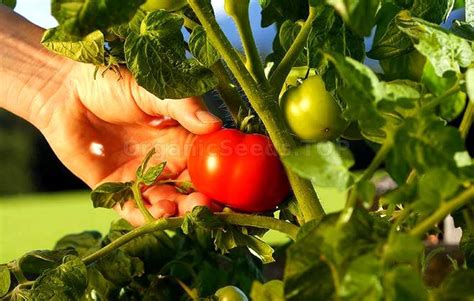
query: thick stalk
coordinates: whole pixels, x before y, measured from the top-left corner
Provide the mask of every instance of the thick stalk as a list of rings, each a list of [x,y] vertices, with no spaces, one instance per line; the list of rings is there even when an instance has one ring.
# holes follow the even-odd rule
[[[444,219],[447,215],[463,206],[464,205],[474,200],[474,186],[470,186],[469,188],[465,190],[457,196],[452,199],[441,204],[437,210],[413,228],[410,232],[411,235],[419,237],[435,226],[438,223]]]
[[[197,0],[188,0],[189,4],[200,21],[208,36],[213,45],[221,55],[229,68],[234,75],[246,94],[252,106],[260,117],[263,122],[276,149],[281,156],[287,154],[297,146],[287,127],[277,101],[276,97],[272,91],[267,91],[263,86],[258,84],[249,73],[239,56],[217,23],[210,8],[199,5],[203,1]],[[301,179],[290,171],[288,170],[289,179],[303,215],[306,221],[322,217],[324,213],[310,181]]]
[[[158,231],[169,230],[181,227],[185,217],[173,217],[171,218],[163,218],[155,220],[140,227],[136,228],[107,245],[94,253],[83,258],[83,261],[86,265],[96,261],[100,258],[107,255],[114,250],[122,246],[132,240],[140,236]],[[233,213],[216,213],[215,215],[229,224],[275,230],[288,235],[293,240],[295,240],[299,227],[287,222],[270,217],[264,216]]]
[[[470,99],[468,104],[459,128],[459,130],[463,139],[466,139],[473,121],[474,113],[474,100]]]
[[[304,47],[310,32],[311,32],[312,24],[316,17],[317,13],[316,8],[310,6],[309,15],[303,26],[295,39],[292,45],[280,63],[275,70],[270,78],[270,84],[276,91],[280,91],[290,71]]]

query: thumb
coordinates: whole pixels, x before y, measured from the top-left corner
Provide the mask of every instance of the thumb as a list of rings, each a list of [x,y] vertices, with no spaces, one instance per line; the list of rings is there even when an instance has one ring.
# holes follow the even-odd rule
[[[176,120],[186,129],[195,134],[204,134],[212,132],[218,129],[222,126],[222,121],[217,117],[206,110],[201,97],[193,97],[182,99],[159,99],[143,88],[137,85],[137,93],[133,96],[138,106],[147,114],[153,116],[157,116],[161,115],[170,117]]]

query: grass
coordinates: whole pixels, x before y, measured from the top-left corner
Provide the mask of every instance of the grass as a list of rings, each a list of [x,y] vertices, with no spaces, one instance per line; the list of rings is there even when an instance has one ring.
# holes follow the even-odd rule
[[[102,233],[107,233],[111,221],[118,218],[114,211],[100,208],[93,208],[87,190],[77,192],[67,192],[46,194],[23,195],[8,197],[0,197],[0,263],[4,263],[14,259],[31,250],[44,249],[52,249],[58,239],[67,234],[81,232],[87,230],[96,230]],[[345,193],[339,192],[335,190],[318,188],[318,193],[323,202],[323,206],[326,212],[332,212],[340,209],[344,203]],[[281,244],[287,241],[286,237],[276,232],[270,231],[265,235],[264,239],[271,244]]]

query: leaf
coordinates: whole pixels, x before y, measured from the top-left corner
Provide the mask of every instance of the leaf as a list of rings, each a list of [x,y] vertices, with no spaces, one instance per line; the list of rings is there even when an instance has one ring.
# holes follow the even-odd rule
[[[141,24],[139,33],[133,31],[128,35],[124,46],[127,65],[139,84],[159,98],[170,98],[179,99],[196,95],[202,95],[215,87],[218,82],[210,70],[203,67],[194,59],[188,60],[185,55],[184,41],[181,31],[183,20],[181,16],[169,13],[163,10],[158,10],[147,15]]]
[[[65,32],[75,35],[84,36],[99,29],[104,31],[111,26],[129,22],[135,14],[138,9],[146,0],[126,0],[122,1],[108,0],[99,1],[77,0],[53,0],[51,6],[51,12]]]
[[[250,296],[252,300],[267,301],[285,301],[284,292],[284,283],[280,280],[272,280],[263,284],[257,281],[253,282],[251,291]]]
[[[416,169],[420,175],[436,166],[443,167],[456,174],[458,172],[455,160],[455,153],[464,151],[464,143],[458,130],[454,127],[446,126],[444,122],[435,117],[431,116],[420,115],[416,118],[412,117],[406,119],[404,123],[400,128],[394,138],[394,151],[396,156],[400,158],[404,158],[404,162],[408,163],[411,167]]]
[[[47,271],[36,280],[31,290],[31,296],[32,300],[79,300],[83,295],[87,286],[87,270],[85,265],[78,257],[69,255],[65,257],[62,264],[55,268]]]
[[[326,0],[326,3],[334,7],[334,8],[342,17],[347,24],[357,33],[362,36],[366,36],[370,35],[371,30],[374,24],[375,16],[379,6],[379,0]]]
[[[474,233],[472,229],[467,228],[463,228],[461,241],[460,242],[460,248],[463,252],[465,261],[468,268],[474,268]]]
[[[370,253],[357,258],[351,262],[343,278],[339,292],[339,296],[344,300],[365,300],[369,301],[374,300],[380,300],[383,295],[383,290],[381,282],[379,278],[382,271],[380,262],[374,253]]]
[[[11,278],[9,269],[6,266],[2,265],[0,267],[0,298],[4,296],[8,293],[11,283]]]
[[[474,270],[470,269],[468,270],[460,269],[450,273],[442,283],[440,288],[436,292],[437,300],[446,301],[452,300],[461,301],[471,301],[474,297],[474,287],[472,284],[474,281]]]
[[[349,169],[354,164],[354,160],[350,151],[346,148],[337,146],[332,142],[325,142],[316,144],[308,144],[293,151],[289,154],[281,157],[286,166],[304,178],[310,179],[319,186],[323,186],[336,187],[340,189],[344,189],[350,186],[353,182],[353,176]]]
[[[193,232],[195,228],[202,228],[207,230],[211,230],[219,227],[223,227],[224,223],[216,216],[205,206],[195,206],[191,212],[186,215],[181,227],[181,228],[185,234],[189,234]]]
[[[145,172],[147,169],[148,164],[151,159],[156,153],[156,152],[155,148],[152,148],[146,155],[145,157],[139,166],[136,171],[136,175],[137,179],[141,179],[145,173]]]
[[[58,250],[72,248],[77,252],[80,257],[86,256],[94,252],[100,248],[101,238],[101,234],[96,231],[86,231],[81,233],[75,234],[70,234],[63,237],[55,244],[54,250]]]
[[[98,66],[104,64],[104,36],[98,29],[83,37],[71,35],[64,31],[64,29],[60,27],[49,29],[44,33],[41,42],[42,45],[52,52],[69,58],[76,61],[80,62],[93,64]]]
[[[385,244],[384,249],[384,258],[387,263],[411,263],[415,262],[420,259],[424,249],[423,242],[417,238],[405,233],[401,233],[390,237],[390,240]]]
[[[375,184],[369,181],[358,181],[355,186],[355,190],[358,198],[362,200],[362,201],[366,207],[366,208],[370,208],[373,204],[375,200],[376,189]]]
[[[194,57],[205,67],[209,68],[213,65],[220,59],[220,55],[208,39],[206,34],[202,26],[196,26],[193,30],[190,36],[189,41],[189,48]]]
[[[166,165],[166,162],[163,162],[155,166],[149,168],[143,176],[143,178],[141,179],[145,185],[150,185],[154,184],[156,180],[162,173]]]
[[[34,279],[40,275],[45,271],[49,269],[53,269],[59,266],[63,261],[66,256],[71,255],[77,255],[77,252],[71,249],[67,249],[63,250],[57,250],[53,251],[45,250],[38,250],[29,252],[22,256],[17,262],[18,269],[22,272],[25,277],[30,280]]]
[[[294,22],[290,20],[286,20],[281,26],[279,32],[279,40],[282,47],[286,52],[292,46],[296,37],[303,26],[304,22],[302,21]],[[299,56],[295,63],[297,65],[305,65],[307,61],[306,60],[304,50],[299,55]]]
[[[133,17],[128,23],[124,23],[117,25],[112,26],[107,30],[112,33],[118,37],[123,40],[125,40],[128,35],[131,31],[140,32],[140,26],[142,21],[145,17],[147,13],[141,9],[138,9]]]
[[[283,0],[272,0],[265,3],[267,4],[262,11],[261,27],[267,27],[274,23],[281,24],[286,20],[290,20],[295,21],[299,20],[307,16],[308,12],[308,0],[295,0],[291,1]]]
[[[450,71],[460,73],[460,67],[467,67],[474,59],[474,52],[469,42],[445,30],[438,26],[420,19],[411,17],[408,13],[402,12],[397,16],[396,21],[398,28],[413,39],[417,50],[421,53],[430,61],[438,75],[441,76]]]
[[[117,204],[122,205],[127,201],[133,198],[133,194],[131,188],[131,182],[123,183],[115,183],[111,182],[102,184],[93,190],[91,194],[91,199],[95,208],[99,207],[108,208],[113,208]]]
[[[388,80],[405,79],[416,81],[420,81],[423,73],[423,67],[426,62],[426,58],[415,49],[405,54],[395,57],[380,60],[380,64],[384,72],[383,78]]]
[[[465,76],[466,78],[466,87],[467,93],[469,97],[471,103],[474,103],[474,68],[469,68],[466,72]]]
[[[144,271],[144,264],[139,258],[130,256],[120,249],[116,249],[116,250],[106,256],[99,259],[95,264],[96,268],[100,271],[104,278],[113,283],[117,286],[121,287],[126,285],[131,282],[133,278],[143,275]]]
[[[454,20],[452,26],[451,31],[455,34],[467,40],[474,41],[474,27],[473,25],[466,22],[461,21],[457,20]]]
[[[271,2],[271,0],[259,0],[260,7],[261,6],[264,10]]]
[[[113,283],[104,278],[102,274],[98,270],[95,266],[89,266],[87,269],[87,286],[86,290],[84,294],[84,300],[115,300],[119,299],[120,288],[116,287]]]
[[[0,0],[0,3],[5,5],[12,9],[14,9],[17,3],[17,1],[15,0]],[[1,293],[0,295],[1,297]]]
[[[384,275],[384,291],[386,300],[422,301],[428,300],[428,294],[426,289],[418,272],[408,265],[400,265],[402,266],[397,266],[389,271]]]

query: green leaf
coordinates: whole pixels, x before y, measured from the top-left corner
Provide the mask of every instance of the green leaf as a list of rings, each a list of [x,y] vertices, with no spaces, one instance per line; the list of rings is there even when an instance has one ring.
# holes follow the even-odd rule
[[[75,234],[70,234],[63,237],[55,244],[54,250],[58,250],[72,248],[77,252],[80,257],[86,256],[94,252],[100,248],[101,238],[101,234],[96,231],[86,231],[81,233]]]
[[[119,299],[120,288],[116,287],[113,283],[104,278],[104,277],[95,266],[89,266],[87,269],[87,286],[86,290],[84,294],[84,300],[115,300]]]
[[[467,228],[463,228],[461,241],[460,242],[460,249],[462,250],[467,267],[472,268],[470,269],[474,268],[474,233],[472,229]]]
[[[104,278],[118,286],[124,286],[131,282],[133,278],[143,275],[144,271],[144,264],[139,258],[130,256],[120,249],[116,249],[116,250],[106,256],[99,259],[95,264],[96,268],[100,271]]]
[[[466,78],[466,87],[467,93],[469,97],[471,103],[474,103],[474,68],[469,68],[466,72],[465,76]]]
[[[319,186],[323,186],[336,187],[340,189],[344,189],[350,186],[353,182],[353,176],[349,169],[354,164],[354,160],[349,149],[338,146],[332,142],[325,142],[316,144],[308,144],[295,150],[291,153],[282,157],[283,162],[288,167],[299,175],[305,178],[310,179]]]
[[[408,265],[400,265],[402,266],[397,266],[389,271],[384,275],[384,286],[385,300],[396,301],[394,300],[415,301],[421,301],[428,300],[428,294],[426,289],[418,272]]]
[[[426,58],[415,49],[413,50],[405,54],[395,57],[380,60],[380,64],[384,72],[383,77],[388,80],[403,79],[407,79],[419,82],[423,73],[423,68],[426,62]]]
[[[162,173],[166,165],[166,162],[163,162],[155,166],[151,167],[147,170],[143,176],[143,178],[141,179],[145,185],[150,185],[154,184],[156,180]]]
[[[146,0],[126,0],[122,1],[108,0],[104,0],[100,1],[96,0],[53,0],[51,6],[51,12],[64,30],[72,35],[84,36],[98,29],[105,31],[109,27],[129,22],[135,14],[138,9]]]
[[[283,0],[272,0],[268,1],[266,7],[263,9],[262,14],[261,27],[267,27],[274,23],[281,24],[286,20],[291,20],[296,21],[304,18],[308,13],[308,0],[295,0],[291,1]]]
[[[127,38],[124,46],[127,65],[139,84],[152,93],[160,98],[171,98],[178,99],[203,94],[214,88],[218,82],[210,70],[203,67],[194,59],[188,60],[185,55],[184,39],[181,30],[183,20],[181,16],[169,13],[164,10],[160,10],[147,15],[140,25],[140,32],[131,31]]]
[[[423,252],[424,248],[422,241],[417,238],[407,234],[401,233],[390,237],[391,238],[384,247],[384,258],[387,263],[411,263],[416,262],[420,259]]]
[[[0,0],[0,3],[5,5],[11,8],[12,9],[14,9],[17,3],[17,1],[15,0]]]
[[[213,65],[220,59],[220,55],[208,39],[206,34],[204,30],[201,26],[196,26],[193,30],[189,39],[189,48],[194,57],[205,67],[209,68]]]
[[[83,37],[72,35],[66,32],[60,26],[55,28],[49,29],[44,33],[41,42],[42,45],[52,52],[69,58],[75,61],[97,65],[104,65],[104,37],[101,31],[97,30]]]
[[[279,32],[279,40],[284,50],[287,51],[292,45],[296,37],[304,24],[303,21],[294,22],[290,20],[286,20],[281,26]],[[297,65],[306,65],[305,53],[301,51],[298,58],[295,63]]]
[[[413,39],[417,50],[425,56],[431,63],[435,69],[436,73],[441,76],[450,71],[460,73],[460,67],[467,67],[474,59],[474,52],[468,41],[448,32],[437,25],[425,21],[421,19],[411,17],[408,13],[404,12],[397,15],[396,21],[398,28]]]
[[[474,286],[471,284],[474,283],[474,270],[470,269],[468,270],[461,269],[452,272],[446,278],[441,285],[441,286],[436,292],[436,300],[447,301],[453,300],[460,301],[471,301],[474,297]]]
[[[369,36],[375,21],[375,16],[379,6],[379,0],[326,0],[326,3],[334,7],[334,8],[341,16],[346,23],[357,33],[362,36]]]
[[[453,33],[467,40],[474,41],[474,27],[473,25],[463,21],[455,20],[451,29]]]
[[[47,271],[36,280],[31,291],[31,296],[32,300],[79,300],[83,295],[87,286],[87,269],[83,262],[77,256],[66,256],[64,259],[62,264],[55,268]]]
[[[365,300],[369,301],[374,300],[380,300],[383,295],[383,290],[381,282],[379,278],[382,271],[380,262],[374,253],[370,253],[357,258],[351,262],[346,273],[345,274],[340,287],[339,294],[342,300]]]
[[[252,300],[267,301],[285,301],[284,292],[284,283],[280,280],[272,280],[263,284],[257,281],[253,282],[251,291],[250,296]]]
[[[259,0],[260,7],[261,6],[264,10],[271,2],[271,0]]]
[[[375,200],[376,188],[373,182],[369,181],[358,181],[355,186],[356,193],[358,198],[364,203],[367,208],[370,208]]]
[[[131,31],[140,32],[140,27],[141,23],[145,17],[146,16],[146,12],[140,9],[139,8],[133,17],[128,23],[124,23],[110,27],[108,31],[120,38],[120,39],[125,40],[128,35]]]
[[[155,148],[152,148],[147,154],[139,166],[136,171],[136,175],[137,179],[139,179],[143,178],[144,174],[147,169],[148,164],[151,159],[156,153],[156,152]]]
[[[454,127],[446,126],[444,122],[435,117],[431,116],[420,115],[416,118],[412,117],[406,119],[404,123],[400,128],[395,136],[394,143],[394,151],[399,158],[404,158],[404,162],[408,163],[413,168],[415,168],[420,175],[433,168],[433,166],[443,167],[456,174],[457,172],[457,166],[454,158],[456,153],[464,151],[464,143],[458,130]]]
[[[63,261],[66,256],[73,255],[77,255],[77,251],[70,249],[66,249],[64,250],[57,250],[53,251],[45,250],[38,250],[29,252],[22,256],[17,262],[18,269],[22,272],[25,277],[30,280],[34,279],[45,271],[49,269],[53,269],[59,266]]]
[[[131,188],[131,182],[123,183],[117,183],[111,182],[102,184],[93,190],[91,194],[91,199],[95,208],[99,207],[108,208],[113,208],[117,204],[122,205],[127,201],[133,198],[133,194]]]
[[[2,265],[0,267],[0,297],[2,297],[8,293],[11,283],[11,278],[9,269],[6,266]]]
[[[205,206],[195,206],[191,212],[186,215],[181,227],[181,228],[185,234],[189,234],[193,232],[195,228],[202,228],[207,230],[211,230],[219,227],[223,227],[224,223],[216,216]]]

